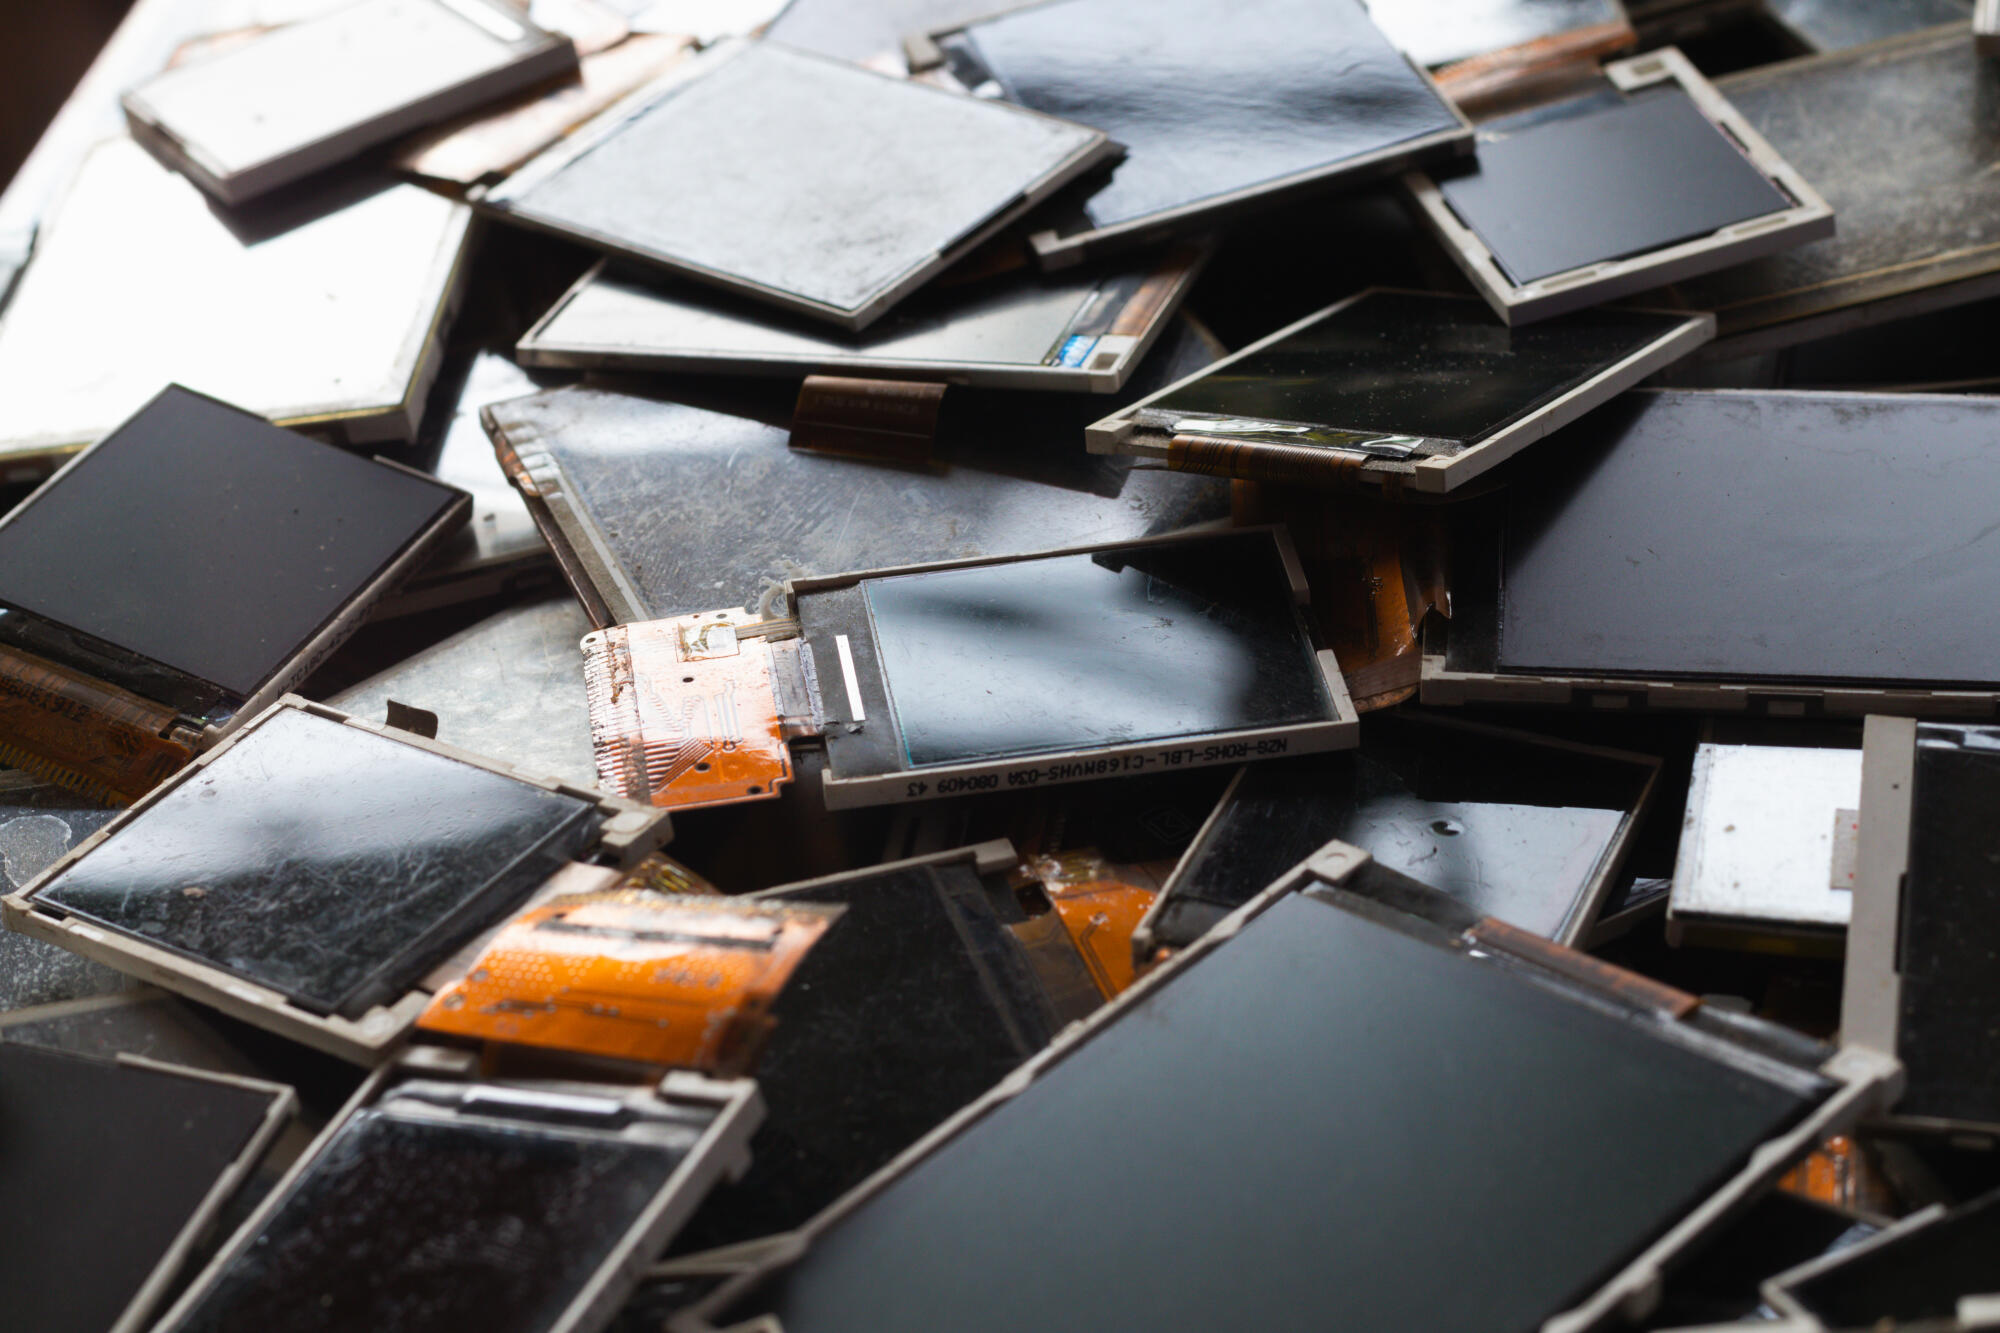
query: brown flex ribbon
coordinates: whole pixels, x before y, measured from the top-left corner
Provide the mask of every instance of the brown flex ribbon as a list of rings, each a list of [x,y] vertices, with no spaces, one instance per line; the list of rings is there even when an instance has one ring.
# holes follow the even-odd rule
[[[790,445],[799,449],[906,463],[928,463],[931,457],[946,388],[944,384],[809,375],[802,384],[794,414]]]

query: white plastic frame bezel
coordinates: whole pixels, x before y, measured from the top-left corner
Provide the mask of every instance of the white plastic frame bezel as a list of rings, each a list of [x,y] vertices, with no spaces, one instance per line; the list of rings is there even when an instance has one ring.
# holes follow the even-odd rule
[[[1404,175],[1403,182],[1425,224],[1501,319],[1511,325],[1532,322],[1637,293],[1834,235],[1834,210],[1798,171],[1794,170],[1677,48],[1669,47],[1603,66],[1604,75],[1614,89],[1627,93],[1667,83],[1677,83],[1698,108],[1774,186],[1793,201],[1792,207],[1726,226],[1710,234],[1623,259],[1601,261],[1521,284],[1506,275],[1492,251],[1449,205],[1434,178],[1420,171]]]

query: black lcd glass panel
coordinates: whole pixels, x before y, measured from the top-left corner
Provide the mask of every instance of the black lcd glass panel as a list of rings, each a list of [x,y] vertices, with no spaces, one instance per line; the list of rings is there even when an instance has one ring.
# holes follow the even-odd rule
[[[1869,680],[1902,683],[1991,682],[2000,659],[2000,619],[1965,612],[2000,586],[2000,543],[1991,542],[1991,495],[2000,491],[2000,402],[1967,397],[1692,391],[1630,394],[1565,429],[1561,464],[1508,489],[1497,662],[1501,671]]]
[[[773,1009],[777,1024],[755,1070],[767,1117],[751,1143],[751,1168],[738,1182],[718,1189],[676,1241],[676,1249],[693,1252],[794,1229],[993,1085],[1049,1041],[1053,1026],[1021,951],[968,866],[908,867],[874,877],[773,894],[780,901],[840,904],[848,909],[801,964]]]
[[[1107,227],[1379,153],[1418,138],[1459,129],[1459,121],[1353,0],[1257,0],[1220,7],[1203,0],[1066,0],[1021,8],[967,27],[962,38],[975,62],[996,79],[1010,101],[1096,127],[1127,148],[1127,157],[1085,205],[1092,224]]]
[[[271,1109],[273,1094],[164,1071],[0,1041],[0,1214],[11,1221],[0,1257],[6,1328],[37,1333],[102,1333],[117,1320],[223,1175],[246,1149]]]
[[[1990,1193],[1926,1225],[1910,1229],[1786,1288],[1791,1296],[1829,1327],[1859,1329],[1954,1318],[1961,1297],[1990,1295],[2000,1283],[2000,1193]]]
[[[342,452],[185,389],[170,388],[0,524],[0,604],[33,613],[246,697],[256,691],[377,574],[445,513],[462,493],[437,481]]]
[[[586,848],[597,827],[594,805],[366,731],[284,707],[43,886],[35,899],[278,990],[306,1008],[350,1015],[402,992],[436,961]]]
[[[1450,895],[1474,911],[1554,939],[1572,923],[1644,788],[1647,772],[1642,765],[1455,728],[1428,726],[1378,714],[1364,721],[1362,746],[1353,752],[1283,758],[1251,766],[1166,889],[1153,926],[1157,943],[1183,947],[1331,840],[1339,839],[1367,850],[1380,863]]]
[[[805,1255],[753,1298],[793,1333],[1133,1328],[1184,1330],[1308,1326],[1362,1333],[1439,1329],[1517,1333],[1576,1303],[1744,1164],[1749,1151],[1820,1099],[1824,1084],[1768,1081],[1529,980],[1502,965],[1300,895],[1275,903],[1240,934],[1125,1008],[1122,1016],[814,1238]]]
[[[1276,343],[1195,380],[1148,406],[1151,411],[1197,413],[1421,436],[1461,444],[1477,442],[1549,403],[1685,325],[1685,317],[1599,308],[1518,328],[1508,328],[1481,300],[1383,291],[1366,296]]]
[[[867,580],[863,586],[875,645],[910,766],[923,766],[1328,720],[1331,709],[1275,543],[1263,532]]]
[[[229,1333],[262,1328],[297,1333],[461,1333],[543,1333],[641,1218],[693,1144],[670,1146],[461,1118],[447,1122],[367,1107],[354,1115],[324,1147],[247,1248],[236,1254],[187,1313],[169,1326],[176,1333]]]
[[[1971,1120],[2000,1126],[2000,967],[1996,967],[1995,941],[2000,939],[2000,895],[1994,892],[1994,866],[2000,859],[2000,832],[1992,816],[2000,807],[2000,728],[1924,726],[1919,728],[1910,805],[1910,840],[1898,921],[1898,972],[1900,976],[1897,1053],[1905,1066],[1906,1089],[1896,1108],[1899,1114]]]
[[[1167,532],[1229,515],[1227,481],[1138,467],[1132,457],[1089,454],[1077,445],[1084,428],[1106,412],[1208,365],[1215,359],[1184,321],[1168,329],[1120,394],[1108,397],[951,389],[934,450],[939,469],[904,469],[791,449],[785,427],[796,395],[789,387],[761,418],[584,387],[557,390],[496,407],[496,419],[509,438],[530,442],[556,463],[584,530],[576,540],[603,551],[635,598],[642,619],[756,603],[770,581],[973,556],[1014,554]]]
[[[1614,92],[1578,99],[1559,112],[1545,108],[1484,123],[1480,128],[1477,161],[1439,183],[1446,202],[1491,251],[1510,279],[1522,285],[1590,264],[1624,258],[1711,234],[1722,227],[1787,209],[1791,203],[1677,85],[1620,96]]]

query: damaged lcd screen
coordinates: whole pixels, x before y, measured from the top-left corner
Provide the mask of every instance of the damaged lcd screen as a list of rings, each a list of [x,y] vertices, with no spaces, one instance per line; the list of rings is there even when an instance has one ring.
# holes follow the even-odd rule
[[[248,1246],[238,1249],[167,1328],[174,1333],[230,1333],[257,1326],[297,1333],[424,1333],[450,1325],[496,1333],[541,1333],[557,1324],[583,1287],[615,1251],[696,1145],[702,1125],[680,1128],[673,1139],[656,1141],[472,1115],[444,1119],[420,1105],[392,1103],[356,1111],[320,1149]]]
[[[1373,288],[1247,348],[1211,368],[1095,423],[1085,434],[1091,450],[1165,459],[1168,468],[1274,481],[1309,481],[1309,464],[1320,463],[1327,485],[1349,477],[1339,469],[1361,463],[1413,480],[1420,490],[1445,490],[1482,471],[1701,345],[1712,324],[1706,316],[1628,309],[1593,309],[1512,329],[1476,298]]]
[[[0,641],[46,656],[59,656],[70,638],[83,636],[74,653],[104,673],[127,667],[133,692],[194,711],[152,681],[158,665],[241,701],[257,693],[391,565],[431,538],[448,514],[467,505],[463,493],[428,477],[342,452],[271,425],[249,413],[180,388],[170,388],[0,523]]]
[[[1600,262],[1625,258],[1712,233],[1735,223],[1785,210],[1793,204],[1679,86],[1660,86],[1627,94],[1611,91],[1483,123],[1476,164],[1440,181],[1443,197],[1489,248],[1509,278],[1521,285]],[[1549,210],[1548,200],[1586,196],[1591,206]]]
[[[1905,1066],[1906,1086],[1895,1112],[1900,1116],[2000,1125],[2000,1044],[1995,1035],[1995,1015],[2000,1013],[2000,973],[1992,965],[1992,941],[2000,927],[2000,908],[1991,889],[1996,843],[1991,813],[2000,801],[2000,731],[1987,727],[1918,726],[1909,809],[1908,859],[1897,917],[1896,971],[1900,979],[1895,1051]]]
[[[1838,213],[1838,234],[1784,253],[1771,255],[1675,286],[1676,304],[1718,312],[1720,338],[1737,339],[1743,352],[1790,346],[1850,327],[1965,303],[1991,295],[2000,265],[2000,239],[1989,228],[2000,199],[2000,174],[1988,169],[2000,151],[2000,63],[1981,57],[1956,23],[1809,60],[1788,61],[1731,75],[1717,85],[1748,123],[1814,184]]]
[[[445,955],[589,845],[600,822],[592,803],[297,709],[283,706],[269,714],[205,768],[188,776],[88,852],[44,880],[31,899],[280,992],[310,1011],[351,1017],[401,995]]]
[[[1512,330],[1474,299],[1379,290],[1251,354],[1169,390],[1141,410],[1177,417],[1241,419],[1324,426],[1372,434],[1421,437],[1433,451],[1475,444],[1686,324],[1686,317],[1660,312],[1603,308]]]
[[[489,0],[355,0],[173,67],[126,93],[123,102],[136,134],[155,144],[159,153],[227,202],[240,203],[424,124],[575,69],[577,60],[571,40],[533,28],[519,8]]]

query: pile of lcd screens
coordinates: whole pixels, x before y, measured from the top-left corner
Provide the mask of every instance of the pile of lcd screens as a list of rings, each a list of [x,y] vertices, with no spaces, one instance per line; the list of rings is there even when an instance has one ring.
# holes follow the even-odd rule
[[[25,1333],[899,1333],[1276,1328],[1483,1333],[1962,1333],[2000,1327],[2000,618],[2000,3],[1964,0],[1041,0],[990,13],[944,0],[302,0],[139,0],[0,201],[0,1204],[0,1327]]]

